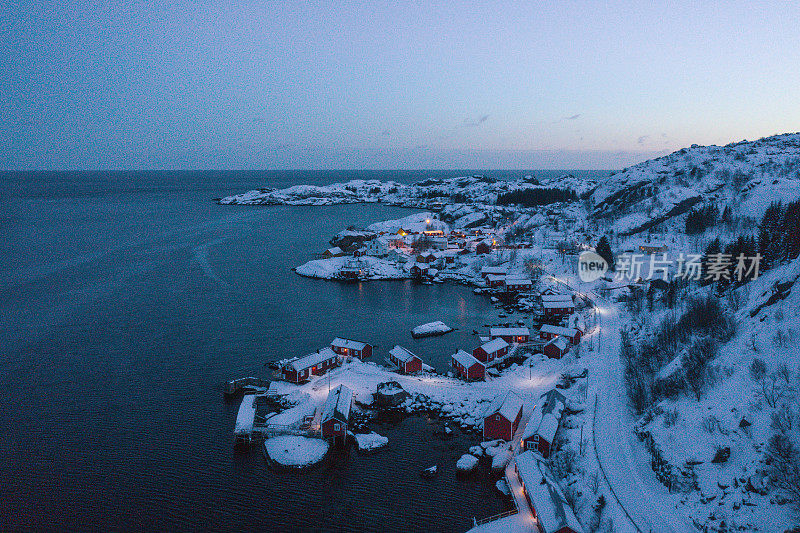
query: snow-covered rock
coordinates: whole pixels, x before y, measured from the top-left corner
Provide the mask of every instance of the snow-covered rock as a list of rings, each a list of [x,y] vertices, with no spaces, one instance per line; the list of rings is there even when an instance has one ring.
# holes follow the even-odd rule
[[[510,451],[506,450],[502,450],[493,456],[492,463],[492,471],[499,471],[504,469],[512,459],[512,455]]]
[[[501,479],[497,481],[495,485],[498,490],[502,493],[507,496],[511,494],[511,491],[509,487],[507,482],[503,479]]]
[[[357,442],[359,450],[364,451],[372,451],[387,445],[389,441],[388,437],[382,436],[374,432],[367,434],[355,434],[355,438]]]
[[[473,455],[469,454],[463,454],[456,464],[457,471],[466,472],[471,471],[478,465],[479,459]]]
[[[412,329],[412,336],[415,338],[443,335],[454,330],[441,321],[432,322],[420,325]]]

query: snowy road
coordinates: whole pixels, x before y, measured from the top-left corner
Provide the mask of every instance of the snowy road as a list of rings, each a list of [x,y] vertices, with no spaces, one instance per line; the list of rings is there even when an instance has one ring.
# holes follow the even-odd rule
[[[663,485],[657,481],[649,463],[649,455],[632,431],[634,421],[627,404],[624,387],[622,366],[619,357],[621,317],[619,311],[613,307],[597,300],[602,334],[600,350],[604,360],[596,367],[596,400],[593,437],[599,464],[613,493],[636,530],[643,532],[683,533],[696,530],[675,507],[672,497]]]

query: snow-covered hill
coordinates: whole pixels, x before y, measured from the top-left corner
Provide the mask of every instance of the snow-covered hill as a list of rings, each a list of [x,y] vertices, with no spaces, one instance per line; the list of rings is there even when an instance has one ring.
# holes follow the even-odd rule
[[[637,233],[684,213],[699,202],[715,202],[722,212],[724,206],[730,206],[734,216],[760,218],[771,201],[795,199],[800,195],[800,133],[773,136],[750,142],[744,141],[724,146],[692,146],[662,157],[647,161],[613,174],[596,188],[591,196],[594,218],[611,218],[621,234]]]
[[[577,178],[571,175],[565,175],[559,178],[549,179],[542,183],[531,177],[503,180],[485,176],[470,176],[442,179],[430,179],[409,185],[391,181],[385,182],[378,180],[355,180],[323,186],[311,185],[297,185],[283,189],[258,189],[220,199],[219,204],[262,205],[282,204],[291,205],[328,205],[332,204],[380,202],[411,207],[426,207],[433,203],[448,204],[463,204],[494,205],[500,195],[510,192],[528,189],[561,189],[574,191],[578,196],[588,193],[598,185],[594,180]]]

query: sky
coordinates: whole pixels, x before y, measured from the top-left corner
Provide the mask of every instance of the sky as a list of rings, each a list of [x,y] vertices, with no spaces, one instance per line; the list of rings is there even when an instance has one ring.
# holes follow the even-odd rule
[[[724,1],[670,2],[561,1],[551,2],[260,2],[237,1],[111,2],[12,2],[0,6],[0,50],[5,74],[0,78],[0,168],[8,170],[109,169],[421,169],[433,168],[617,169],[693,144],[722,144],[800,130],[800,3],[793,2]]]

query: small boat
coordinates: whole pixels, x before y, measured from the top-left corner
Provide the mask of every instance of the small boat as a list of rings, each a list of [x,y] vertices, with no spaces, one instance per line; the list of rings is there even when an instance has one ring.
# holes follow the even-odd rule
[[[422,470],[419,474],[424,478],[432,478],[436,476],[437,475],[438,465],[434,465],[432,466]]]
[[[507,318],[507,315],[505,314],[499,314],[498,317],[501,318]]]

